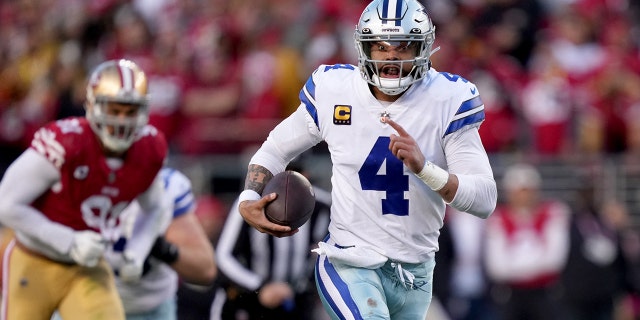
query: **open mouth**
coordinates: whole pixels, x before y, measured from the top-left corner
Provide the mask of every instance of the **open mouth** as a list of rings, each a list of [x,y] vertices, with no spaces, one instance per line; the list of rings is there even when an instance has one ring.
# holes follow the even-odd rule
[[[399,65],[384,65],[380,70],[380,76],[386,78],[399,78],[401,74],[401,70]]]

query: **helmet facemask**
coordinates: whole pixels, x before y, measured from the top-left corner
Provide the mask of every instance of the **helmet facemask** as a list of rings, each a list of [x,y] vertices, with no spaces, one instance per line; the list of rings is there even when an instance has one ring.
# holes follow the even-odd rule
[[[147,106],[130,104],[139,110],[133,116],[124,116],[110,115],[108,110],[109,106],[109,102],[95,102],[92,106],[88,106],[86,116],[89,120],[91,127],[94,132],[100,139],[105,147],[110,150],[119,153],[127,150],[136,139],[139,131],[148,123]]]
[[[148,123],[148,117],[147,80],[145,75],[133,62],[125,60],[105,62],[95,70],[91,77],[87,90],[86,116],[94,132],[100,139],[106,149],[118,153],[126,151],[136,139],[140,130]]]
[[[426,74],[430,67],[429,59],[432,53],[432,48],[435,38],[435,28],[422,5],[415,1],[396,1],[404,6],[399,10],[390,10],[384,7],[385,1],[374,1],[366,8],[361,17],[355,31],[355,42],[359,57],[358,64],[363,78],[369,83],[388,95],[398,95],[405,91],[414,83],[422,79]],[[410,60],[373,60],[371,54],[371,46],[380,43],[394,46],[398,44],[412,47],[416,55]],[[391,78],[381,76],[381,67],[394,64],[400,67],[400,74]],[[389,11],[396,12],[399,16],[389,16]],[[408,65],[412,67],[409,71],[405,71]],[[391,0],[386,4],[395,2]]]

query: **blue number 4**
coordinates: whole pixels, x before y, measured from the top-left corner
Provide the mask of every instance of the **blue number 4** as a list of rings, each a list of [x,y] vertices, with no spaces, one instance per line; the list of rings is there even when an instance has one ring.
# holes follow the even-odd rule
[[[382,199],[382,214],[392,214],[401,216],[405,216],[409,214],[409,200],[404,198],[404,193],[409,190],[409,177],[404,174],[402,162],[392,154],[388,147],[390,142],[390,138],[381,136],[377,140],[359,171],[360,184],[363,190],[386,191],[386,199]],[[386,174],[378,174],[381,167],[385,165]]]

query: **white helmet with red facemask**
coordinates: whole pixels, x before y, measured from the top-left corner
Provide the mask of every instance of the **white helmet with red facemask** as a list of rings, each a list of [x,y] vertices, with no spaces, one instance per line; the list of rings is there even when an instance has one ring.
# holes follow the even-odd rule
[[[133,61],[121,59],[103,62],[93,71],[88,82],[86,98],[86,116],[93,130],[107,149],[116,152],[125,152],[135,140],[140,129],[148,123],[149,114],[147,93],[148,83],[145,73]],[[138,110],[129,116],[123,117],[109,114],[107,106],[111,103],[135,106]]]

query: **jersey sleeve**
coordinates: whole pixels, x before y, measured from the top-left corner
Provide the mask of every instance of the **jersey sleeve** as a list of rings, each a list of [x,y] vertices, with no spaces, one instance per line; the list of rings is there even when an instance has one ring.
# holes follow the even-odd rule
[[[162,168],[161,173],[167,194],[173,201],[173,217],[174,219],[188,212],[195,207],[195,198],[192,189],[191,181],[182,173],[172,168]]]
[[[155,171],[154,175],[161,170],[160,169],[165,163],[168,152],[168,145],[164,134],[158,129],[151,125],[146,125],[140,132],[141,139],[147,139],[149,142],[145,145],[146,147],[144,152],[147,154],[148,158],[147,160],[151,159],[151,162],[154,167]]]
[[[35,134],[29,147],[43,156],[57,168],[60,169],[68,158],[69,154],[73,152],[74,148],[78,149],[82,142],[81,140],[84,129],[77,118],[59,120],[48,124],[39,129]]]
[[[466,130],[474,127],[478,128],[485,119],[484,105],[477,88],[474,84],[459,76],[445,73],[441,73],[443,77],[446,77],[449,81],[453,81],[457,84],[454,88],[458,91],[455,96],[460,97],[453,107],[454,108],[452,116],[446,128],[444,135],[446,137],[461,130]]]
[[[310,120],[310,128],[312,124],[318,132],[322,131],[323,129],[319,119],[316,88],[319,86],[323,86],[323,88],[330,88],[332,92],[337,88],[342,89],[346,85],[344,81],[356,70],[355,66],[348,64],[337,64],[333,65],[320,65],[310,76],[300,92],[299,96],[301,103],[301,107],[304,107],[308,113],[308,116]]]

